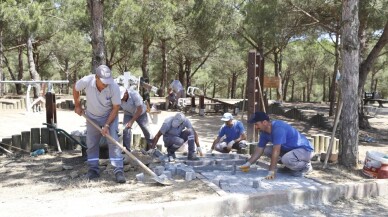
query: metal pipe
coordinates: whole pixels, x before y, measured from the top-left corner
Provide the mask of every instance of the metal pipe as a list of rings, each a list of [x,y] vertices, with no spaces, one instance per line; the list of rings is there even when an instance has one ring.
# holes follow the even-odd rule
[[[7,83],[24,84],[30,84],[47,83],[51,83],[62,84],[66,84],[70,82],[67,80],[49,80],[47,81],[0,81],[0,83]]]
[[[67,84],[70,82],[67,80],[46,80],[44,81],[0,81],[0,83],[4,83],[21,84],[28,85],[26,95],[26,108],[27,112],[30,112],[32,107],[38,102],[43,100],[44,99],[40,97],[31,104],[30,100],[30,96],[31,85],[34,85],[44,83],[48,83],[49,89],[48,87],[48,92],[53,92],[52,88],[52,84]]]

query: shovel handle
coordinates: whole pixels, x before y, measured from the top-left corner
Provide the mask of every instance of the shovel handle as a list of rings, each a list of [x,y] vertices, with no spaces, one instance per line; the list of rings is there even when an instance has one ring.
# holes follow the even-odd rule
[[[122,145],[119,143],[112,137],[108,134],[105,137],[109,140],[114,144],[121,148],[130,158],[138,164],[150,175],[154,177],[159,177],[151,170],[139,160],[130,152]],[[94,127],[101,132],[102,130],[97,124],[84,114],[81,115]]]

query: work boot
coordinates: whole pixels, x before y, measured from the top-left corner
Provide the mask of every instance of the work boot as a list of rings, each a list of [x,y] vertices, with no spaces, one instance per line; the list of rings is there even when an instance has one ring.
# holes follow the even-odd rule
[[[86,178],[89,180],[96,179],[100,177],[100,176],[97,171],[89,169],[86,175]]]
[[[123,172],[120,171],[115,174],[116,182],[119,183],[125,183],[126,181],[125,177],[123,173]]]
[[[292,176],[297,177],[303,177],[313,171],[313,169],[311,163],[306,164],[306,167],[301,170],[297,171],[292,171],[291,174]]]
[[[200,159],[195,155],[197,154],[193,153],[188,155],[188,160],[191,160],[196,161]]]
[[[175,162],[176,157],[175,152],[169,152],[167,156],[168,156],[168,161],[171,162]]]
[[[281,167],[277,169],[277,172],[280,173],[291,173],[294,171],[289,168],[285,166],[286,167]]]

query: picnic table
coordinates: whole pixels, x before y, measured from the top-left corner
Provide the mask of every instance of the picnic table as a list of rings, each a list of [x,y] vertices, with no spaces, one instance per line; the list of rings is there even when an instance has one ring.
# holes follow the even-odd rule
[[[381,108],[385,107],[383,105],[384,103],[388,103],[388,99],[383,99],[380,97],[378,93],[374,92],[370,93],[371,92],[365,92],[364,97],[364,105],[366,105],[370,102],[372,103],[376,102],[380,105],[377,107]]]

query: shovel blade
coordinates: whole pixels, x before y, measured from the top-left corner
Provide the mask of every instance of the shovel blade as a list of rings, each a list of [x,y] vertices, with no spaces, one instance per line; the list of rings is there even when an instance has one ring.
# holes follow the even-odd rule
[[[163,185],[169,186],[174,184],[171,179],[170,181],[166,176],[154,176],[152,179],[158,183],[162,184]]]

